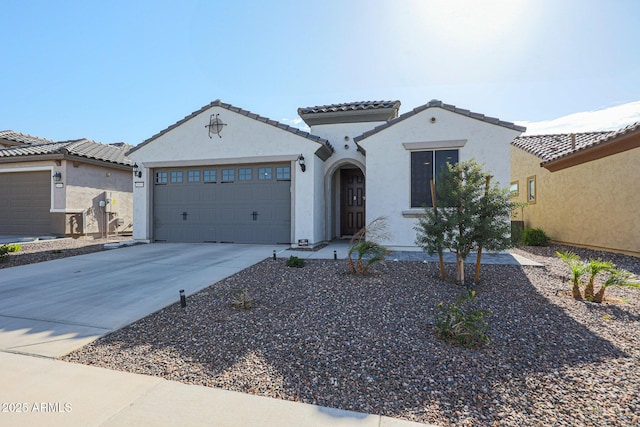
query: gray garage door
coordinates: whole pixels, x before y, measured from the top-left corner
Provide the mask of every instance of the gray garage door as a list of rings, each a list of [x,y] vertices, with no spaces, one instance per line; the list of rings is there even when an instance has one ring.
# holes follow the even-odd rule
[[[48,234],[50,230],[50,216],[51,196],[50,171],[37,172],[0,173],[0,234],[31,235]]]
[[[290,242],[291,214],[291,177],[290,164],[261,164],[250,165],[157,169],[153,172],[155,177],[153,217],[154,240],[172,242],[260,243],[269,244]]]

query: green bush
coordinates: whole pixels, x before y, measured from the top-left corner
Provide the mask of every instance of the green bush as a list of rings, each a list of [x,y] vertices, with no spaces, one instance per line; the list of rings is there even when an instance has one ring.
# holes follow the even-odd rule
[[[464,292],[457,298],[455,302],[446,306],[441,302],[438,304],[435,319],[436,336],[442,340],[463,346],[469,348],[479,347],[489,343],[489,339],[484,332],[487,326],[484,316],[491,314],[491,310],[480,310],[473,307],[477,301],[474,290],[470,292]]]
[[[7,244],[3,245],[0,245],[0,262],[4,262],[8,260],[9,255],[7,254],[12,253],[19,252],[21,249],[21,245],[17,244]]]
[[[303,267],[305,263],[304,259],[295,256],[291,256],[287,259],[286,264],[288,267],[299,268]]]
[[[549,238],[543,230],[539,228],[528,228],[524,230],[522,240],[523,244],[527,246],[548,246]]]

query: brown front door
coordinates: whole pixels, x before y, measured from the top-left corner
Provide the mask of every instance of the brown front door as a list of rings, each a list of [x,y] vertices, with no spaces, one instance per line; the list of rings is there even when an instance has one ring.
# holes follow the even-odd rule
[[[346,169],[341,171],[341,236],[353,235],[365,226],[365,178],[362,172],[358,169]]]

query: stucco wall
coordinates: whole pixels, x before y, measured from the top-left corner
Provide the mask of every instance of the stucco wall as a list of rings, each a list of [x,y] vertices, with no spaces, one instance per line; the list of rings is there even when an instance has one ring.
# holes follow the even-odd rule
[[[65,184],[67,221],[66,226],[67,233],[73,234],[82,233],[82,211],[87,211],[86,233],[99,235],[109,233],[132,233],[133,216],[132,173],[128,170],[120,170],[81,162],[63,161],[63,180]],[[99,201],[112,200],[110,206],[100,207]],[[116,227],[118,218],[123,221],[123,225]]]
[[[640,149],[635,149],[554,172],[550,172],[540,166],[541,159],[518,148],[511,146],[512,160],[512,180],[520,180],[520,194],[517,200],[526,201],[526,178],[536,174],[537,195],[536,202],[523,210],[525,226],[533,228],[541,228],[555,241],[569,244],[634,254],[640,257],[640,198],[637,193],[640,180]]]
[[[510,143],[520,132],[458,114],[439,108],[429,108],[369,137],[360,142],[366,150],[367,197],[366,204],[368,222],[379,216],[386,216],[389,224],[390,240],[384,243],[393,247],[415,246],[416,233],[413,227],[417,222],[416,215],[422,213],[424,209],[411,209],[410,204],[410,150],[404,147],[402,143],[431,143],[430,149],[446,148],[444,141],[459,141],[459,160],[464,161],[475,158],[478,163],[485,163],[484,170],[492,173],[494,182],[503,187],[508,187],[510,179],[510,160],[509,151]]]
[[[317,214],[324,211],[322,192],[323,182],[316,182],[318,178],[316,168],[322,166],[322,162],[318,162],[314,153],[322,145],[303,137],[220,107],[212,107],[164,134],[137,150],[131,153],[130,158],[143,168],[143,178],[133,180],[140,183],[134,186],[134,238],[140,240],[153,240],[151,218],[152,212],[153,178],[152,169],[163,167],[272,162],[292,162],[292,221],[293,233],[291,237],[293,242],[307,238],[310,244],[323,240],[323,230],[315,224],[323,220]],[[215,135],[210,139],[206,128],[211,114],[219,114],[219,118],[225,125],[221,133],[222,139]],[[306,172],[301,172],[296,160],[301,153],[306,159]]]

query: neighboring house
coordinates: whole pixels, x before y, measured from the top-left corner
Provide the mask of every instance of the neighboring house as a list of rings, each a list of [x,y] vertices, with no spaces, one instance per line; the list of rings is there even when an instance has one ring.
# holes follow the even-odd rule
[[[511,170],[512,190],[519,192],[518,200],[529,203],[521,212],[526,226],[532,228],[542,228],[555,242],[640,256],[640,122],[617,131],[517,137],[513,142],[511,149]]]
[[[400,101],[373,101],[300,108],[297,112],[310,128],[308,133],[217,100],[196,111],[130,150],[128,155],[139,167],[139,177],[134,179],[134,239],[148,241],[195,242],[277,243],[314,246],[337,237],[350,236],[379,215],[388,217],[390,239],[384,243],[390,246],[414,246],[416,218],[430,202],[429,180],[444,163],[474,158],[492,172],[495,181],[506,188],[510,180],[509,144],[524,128],[434,100],[398,117]]]
[[[107,145],[85,139],[56,142],[11,131],[1,131],[0,139],[0,234],[41,236],[46,235],[67,235],[71,236],[87,234],[98,236],[112,235],[116,233],[132,233],[132,165],[124,153],[131,146],[121,143]]]

